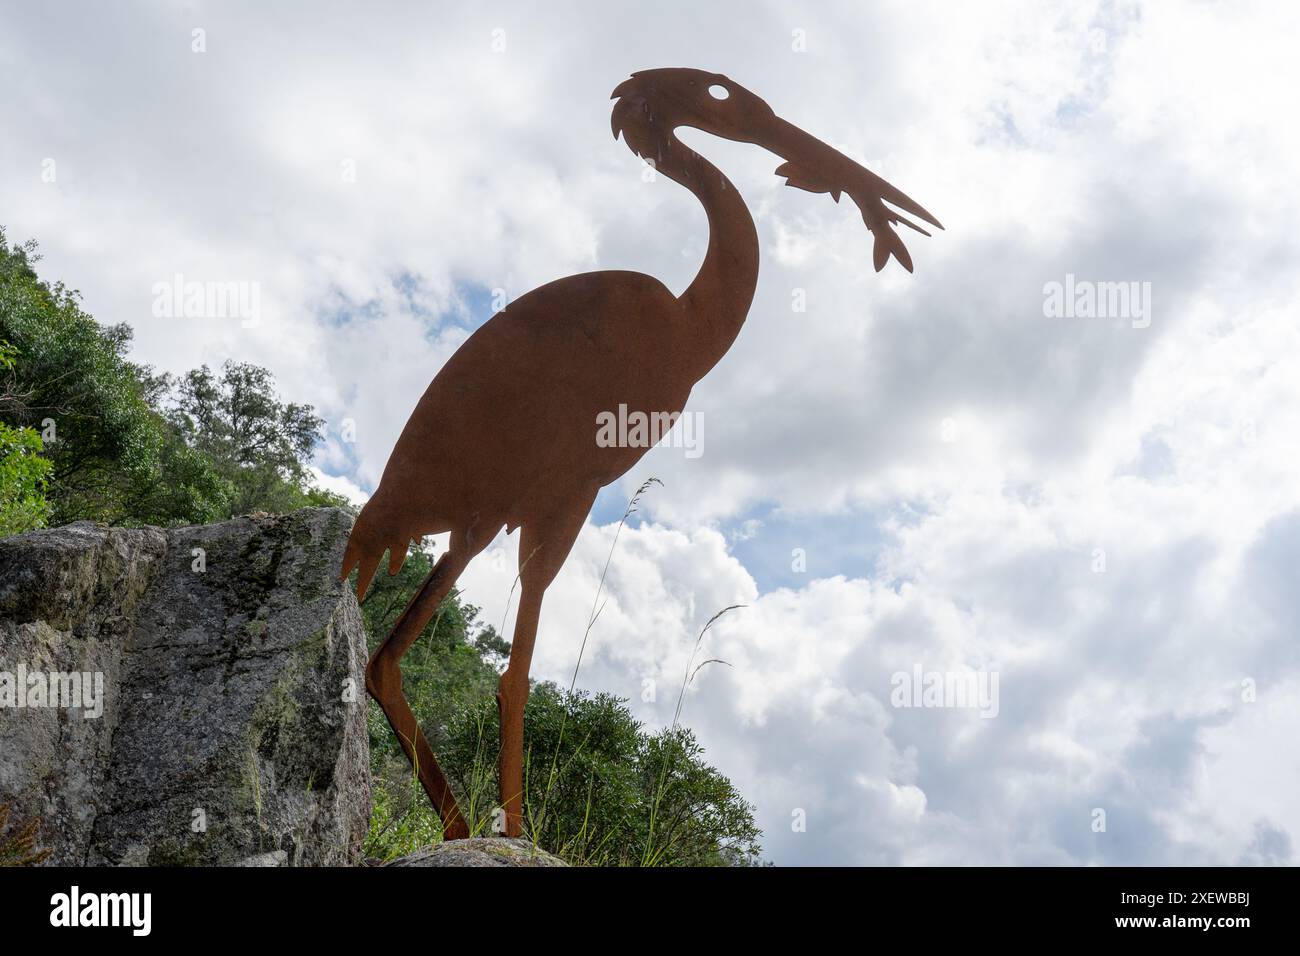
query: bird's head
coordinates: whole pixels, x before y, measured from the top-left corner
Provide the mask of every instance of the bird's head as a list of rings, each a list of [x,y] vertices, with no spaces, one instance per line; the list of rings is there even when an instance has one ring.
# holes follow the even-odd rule
[[[664,150],[674,146],[673,129],[686,125],[727,139],[760,145],[787,160],[775,172],[786,177],[788,184],[811,192],[829,193],[838,203],[841,192],[851,196],[876,239],[873,256],[875,269],[880,272],[891,254],[910,272],[913,261],[892,225],[902,224],[926,236],[931,234],[887,206],[886,202],[942,230],[942,225],[926,210],[895,187],[825,143],[779,117],[764,100],[722,74],[686,68],[667,68],[637,72],[614,89],[611,98],[616,100],[610,123],[616,139],[621,132],[629,147],[640,156],[662,162]]]

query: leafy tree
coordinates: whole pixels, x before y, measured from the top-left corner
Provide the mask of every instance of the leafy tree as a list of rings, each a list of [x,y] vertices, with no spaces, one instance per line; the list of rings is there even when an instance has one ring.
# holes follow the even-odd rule
[[[315,505],[347,506],[343,497],[309,485],[307,465],[322,423],[310,406],[279,402],[269,371],[249,364],[227,363],[217,375],[205,366],[176,379],[127,360],[132,333],[128,325],[102,326],[80,308],[78,292],[40,281],[32,265],[39,260],[34,242],[11,247],[0,230],[0,391],[0,422],[14,430],[35,429],[43,434],[48,521],[58,524],[85,518],[116,524],[204,523],[254,511],[284,512]],[[36,521],[36,500],[28,491],[14,498],[15,528]],[[7,441],[11,468],[27,467],[30,457],[11,437]]]
[[[13,428],[0,421],[0,536],[15,534],[43,527],[49,512],[49,504],[45,496],[45,489],[51,467],[50,462],[42,456],[43,446],[39,433],[30,428]],[[0,341],[0,372],[11,372],[16,362],[17,350],[7,342]],[[0,408],[12,397],[8,391],[0,393]]]
[[[160,421],[156,471],[151,479],[131,481],[122,491],[119,524],[171,525],[181,523],[202,524],[226,519],[241,512],[234,510],[235,490],[233,482],[223,476],[208,458],[186,444],[178,429],[164,419]]]
[[[205,457],[234,489],[231,511],[236,514],[257,510],[284,512],[308,505],[308,479],[306,467],[323,425],[311,406],[279,401],[270,371],[252,364],[227,361],[216,375],[206,365],[183,375],[175,383],[175,394],[168,416],[188,446]],[[330,493],[314,490],[318,498]],[[341,501],[336,495],[329,503]]]
[[[642,735],[636,761],[641,814],[636,831],[644,865],[756,865],[759,861],[759,832],[753,818],[754,808],[745,802],[731,781],[701,760],[704,750],[689,729],[671,726],[649,736]]]
[[[44,495],[45,486],[51,466],[50,462],[41,456],[43,448],[40,436],[35,430],[29,428],[15,429],[0,422],[0,536],[18,534],[45,526],[49,511],[49,504]]]
[[[85,517],[121,523],[132,520],[130,501],[161,476],[160,454],[165,434],[164,423],[147,403],[139,369],[126,359],[132,331],[125,325],[102,327],[80,308],[78,292],[40,281],[31,265],[39,259],[34,243],[10,247],[0,229],[0,339],[12,345],[14,360],[4,372],[4,385],[0,389],[0,415],[9,427],[37,429],[45,439],[45,454],[50,461],[51,520],[60,523]],[[210,482],[204,482],[206,494],[211,492]]]

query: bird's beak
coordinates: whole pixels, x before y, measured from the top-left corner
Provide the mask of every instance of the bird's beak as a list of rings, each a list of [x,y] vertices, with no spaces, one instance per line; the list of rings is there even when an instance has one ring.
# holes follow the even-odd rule
[[[891,254],[911,273],[913,267],[911,258],[901,239],[893,228],[893,224],[902,224],[926,236],[931,234],[886,206],[885,201],[942,231],[939,221],[912,199],[886,181],[823,142],[774,114],[760,125],[754,141],[787,160],[774,171],[787,178],[787,184],[812,192],[829,193],[838,203],[841,192],[848,194],[860,209],[865,223],[875,236],[873,259],[876,272],[882,270]]]

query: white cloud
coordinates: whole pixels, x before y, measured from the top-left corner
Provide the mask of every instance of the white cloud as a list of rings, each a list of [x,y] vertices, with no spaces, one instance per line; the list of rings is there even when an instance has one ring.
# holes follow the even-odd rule
[[[346,476],[328,474],[313,466],[308,469],[313,484],[321,489],[341,495],[351,504],[361,506],[370,496]]]

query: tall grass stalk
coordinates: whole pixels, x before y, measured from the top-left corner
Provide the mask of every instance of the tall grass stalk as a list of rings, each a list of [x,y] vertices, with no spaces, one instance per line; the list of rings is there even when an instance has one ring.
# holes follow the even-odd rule
[[[667,790],[669,755],[671,748],[675,743],[686,690],[700,669],[711,663],[720,663],[730,667],[729,663],[718,658],[710,658],[695,666],[695,659],[699,652],[706,632],[723,616],[731,611],[745,607],[745,605],[731,605],[717,612],[709,619],[699,633],[687,663],[670,731],[664,738],[664,751],[660,775],[652,802],[646,844],[643,850],[642,866],[655,866],[671,847],[671,838],[661,846],[654,846],[654,835],[660,806]]]

